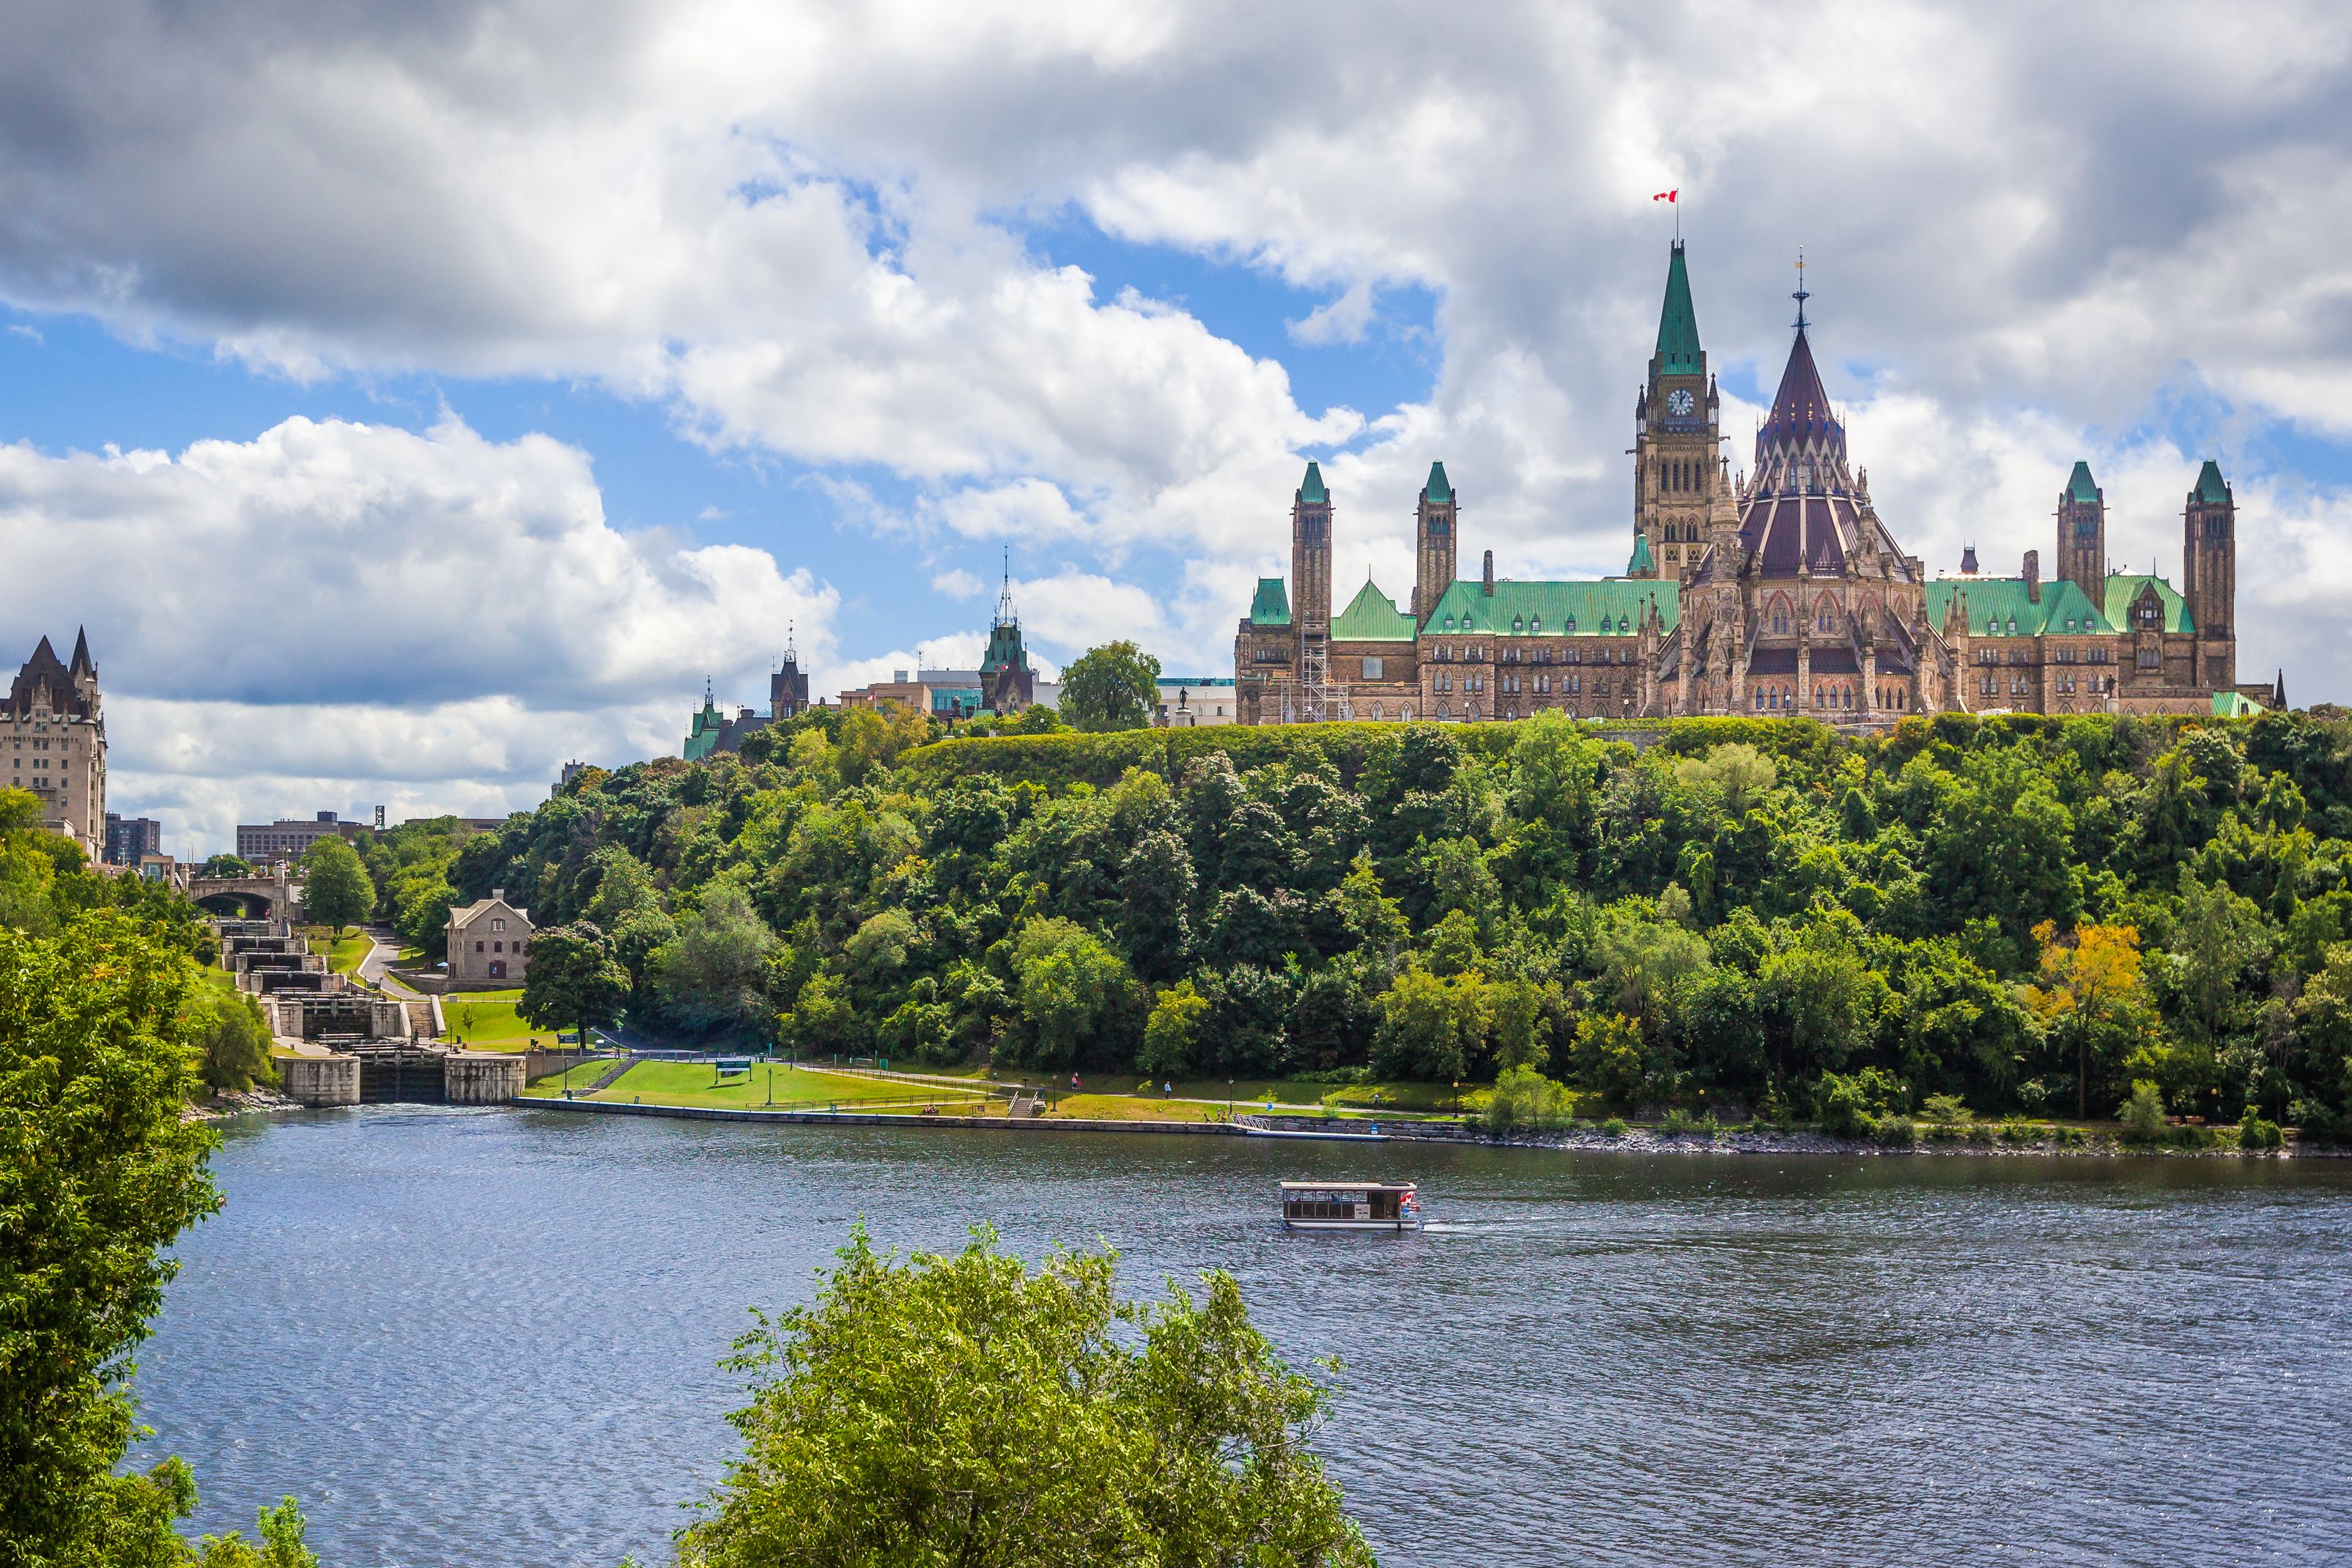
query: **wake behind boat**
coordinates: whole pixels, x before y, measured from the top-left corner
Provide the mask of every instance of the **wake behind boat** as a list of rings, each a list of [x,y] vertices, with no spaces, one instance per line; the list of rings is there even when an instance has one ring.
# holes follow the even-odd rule
[[[1351,1230],[1402,1231],[1420,1229],[1422,1220],[1416,1184],[1409,1183],[1286,1181],[1280,1184],[1284,1225],[1291,1230]]]

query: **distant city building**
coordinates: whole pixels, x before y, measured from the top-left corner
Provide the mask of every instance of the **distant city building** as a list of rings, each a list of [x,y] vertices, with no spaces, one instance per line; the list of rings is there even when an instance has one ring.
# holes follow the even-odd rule
[[[448,930],[447,966],[449,981],[523,981],[527,973],[527,945],[533,929],[526,910],[505,901],[503,889],[496,889],[488,899],[451,910]]]
[[[152,818],[125,818],[109,812],[105,818],[105,861],[115,866],[136,866],[143,856],[161,854],[161,824]]]
[[[159,853],[146,853],[128,865],[128,868],[143,879],[166,882],[184,892],[187,891],[194,868],[178,861],[175,858]]]
[[[340,837],[349,839],[369,829],[368,824],[342,821],[335,812],[322,810],[312,820],[281,819],[267,825],[239,825],[236,829],[236,856],[258,866],[279,860],[299,860],[319,839]]]
[[[730,718],[717,706],[712,689],[707,682],[704,705],[693,715],[681,753],[687,761],[698,761],[717,753],[739,752],[745,739],[769,723],[799,716],[809,710],[809,678],[798,664],[795,637],[788,631],[787,647],[780,668],[772,673],[769,712],[757,715],[750,707],[739,707]],[[562,783],[569,783],[579,764],[568,764]]]
[[[1237,711],[1234,679],[1228,677],[1161,677],[1158,681],[1158,708],[1156,722],[1162,727],[1199,727],[1235,723]]]
[[[60,662],[45,636],[15,678],[0,714],[0,745],[6,752],[8,785],[33,793],[41,804],[45,826],[77,842],[92,858],[102,857],[106,841],[106,783],[107,744],[96,668],[88,649],[86,636],[79,633],[70,663]]]

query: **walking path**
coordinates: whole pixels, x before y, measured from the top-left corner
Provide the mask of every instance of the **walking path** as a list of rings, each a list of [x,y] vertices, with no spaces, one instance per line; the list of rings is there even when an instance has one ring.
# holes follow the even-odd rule
[[[425,995],[391,974],[390,966],[397,961],[400,951],[396,944],[387,942],[373,929],[362,928],[362,933],[368,937],[372,944],[370,952],[362,958],[358,970],[358,978],[380,987],[387,995],[403,1000],[425,1000]]]

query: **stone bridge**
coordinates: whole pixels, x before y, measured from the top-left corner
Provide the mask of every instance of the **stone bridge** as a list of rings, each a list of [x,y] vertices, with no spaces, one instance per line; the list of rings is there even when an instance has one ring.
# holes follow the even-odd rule
[[[268,874],[240,878],[192,878],[189,886],[190,900],[215,913],[235,913],[250,918],[293,920],[299,915],[302,889],[291,880],[285,867],[279,866]]]

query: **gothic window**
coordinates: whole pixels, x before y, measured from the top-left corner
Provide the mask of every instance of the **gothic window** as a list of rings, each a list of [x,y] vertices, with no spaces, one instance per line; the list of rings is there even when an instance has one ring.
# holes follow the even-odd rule
[[[1435,717],[1441,721],[1450,718],[1448,704],[1444,700],[1440,700],[1437,705]]]
[[[1784,634],[1788,631],[1787,617],[1784,611],[1776,606],[1772,617],[1772,629],[1775,634]]]
[[[1765,710],[1766,703],[1765,693],[1759,689],[1754,695],[1754,708],[1759,712]]]
[[[1409,702],[1401,706],[1400,714],[1400,720],[1410,722],[1413,715],[1412,706]]]

